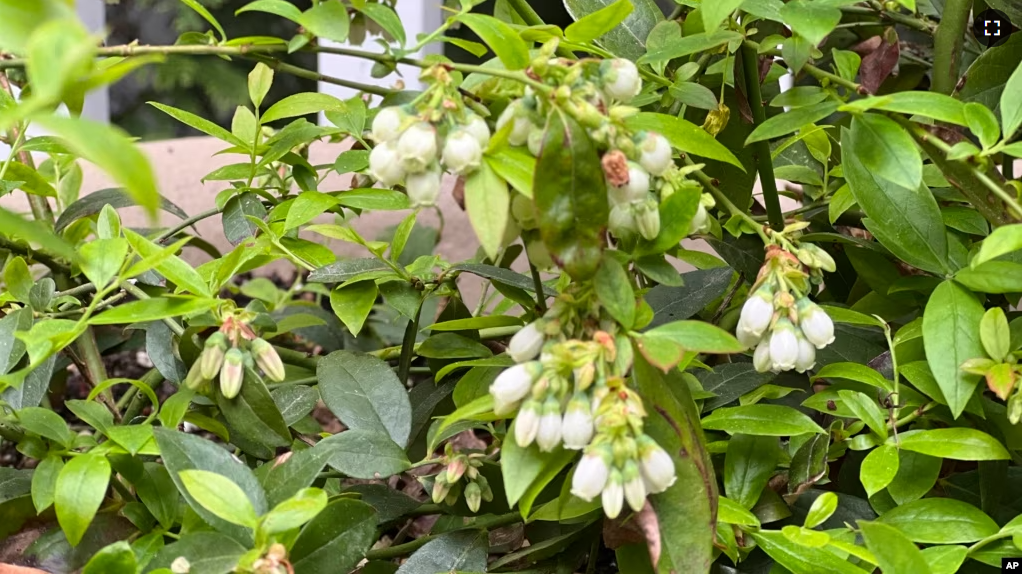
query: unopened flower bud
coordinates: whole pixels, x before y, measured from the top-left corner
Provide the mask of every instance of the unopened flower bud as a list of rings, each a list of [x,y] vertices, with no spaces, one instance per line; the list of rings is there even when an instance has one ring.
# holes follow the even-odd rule
[[[591,501],[603,491],[608,479],[610,471],[609,466],[609,457],[603,447],[589,448],[577,465],[572,480],[571,494],[587,502]]]
[[[747,299],[742,308],[737,330],[744,330],[756,337],[761,336],[769,326],[774,314],[773,300],[767,289],[759,288]]]
[[[491,488],[488,483],[487,479],[484,476],[480,475],[474,479],[474,483],[478,484],[481,490],[482,499],[487,502],[493,502],[493,492]]]
[[[803,373],[811,369],[815,366],[816,354],[816,350],[812,344],[802,335],[800,331],[797,331],[798,347],[798,356],[795,363],[796,372]]]
[[[466,457],[462,456],[456,456],[448,465],[446,469],[446,481],[452,484],[458,482],[464,474],[468,466],[466,461]]]
[[[533,384],[542,371],[542,366],[537,362],[530,362],[515,365],[501,372],[490,387],[489,392],[494,398],[494,412],[498,415],[505,415],[513,412],[517,406],[529,393]]]
[[[280,382],[284,381],[286,376],[284,366],[281,359],[276,351],[271,344],[261,338],[257,338],[251,342],[251,349],[255,359],[255,362],[267,377],[275,382]]]
[[[698,234],[707,233],[710,229],[710,224],[709,215],[706,208],[700,203],[697,208],[696,213],[693,218],[690,228],[689,234]]]
[[[590,401],[584,393],[580,392],[575,394],[569,402],[562,421],[562,436],[565,449],[580,450],[585,448],[590,442],[594,433],[594,424],[591,410]]]
[[[617,238],[622,240],[626,240],[634,235],[637,230],[636,219],[633,208],[630,204],[617,204],[612,207],[609,217],[608,226],[609,231]]]
[[[675,468],[672,458],[654,440],[646,435],[641,435],[639,439],[639,461],[640,471],[645,481],[646,486],[650,494],[660,493],[671,487],[676,480]]]
[[[516,193],[513,198],[511,204],[511,212],[514,219],[523,229],[528,230],[535,229],[538,225],[536,220],[535,207],[531,199]]]
[[[220,390],[224,397],[228,399],[232,399],[238,395],[242,387],[244,376],[244,357],[242,351],[237,348],[231,348],[225,355],[224,363],[220,372]]]
[[[833,322],[824,310],[807,298],[802,298],[796,304],[798,312],[799,325],[807,340],[821,350],[835,340]]]
[[[618,517],[623,507],[624,498],[623,479],[620,471],[615,467],[610,473],[609,479],[602,493],[602,506],[607,517],[613,519]]]
[[[436,205],[441,191],[442,179],[442,173],[436,167],[407,176],[405,185],[407,193],[413,207],[428,207]]]
[[[639,145],[640,156],[639,161],[640,165],[650,173],[655,176],[661,176],[673,164],[672,157],[672,151],[670,143],[662,135],[652,132],[647,132]]]
[[[659,234],[661,225],[660,216],[657,205],[655,201],[648,201],[640,205],[636,210],[636,225],[641,236],[649,241],[655,240]]]
[[[507,353],[515,362],[520,363],[533,360],[539,355],[545,341],[545,337],[536,322],[532,322],[521,329],[511,339],[507,348]]]
[[[408,116],[399,106],[389,106],[391,107],[381,108],[373,120],[371,134],[373,139],[377,144],[396,141],[401,134],[403,125]]]
[[[515,420],[515,440],[519,447],[524,448],[528,447],[536,438],[539,430],[541,417],[541,405],[534,399],[528,399],[522,406]]]
[[[771,362],[771,368],[776,371],[786,371],[794,368],[799,353],[797,338],[795,334],[795,329],[787,318],[783,317],[775,325],[770,335],[769,342]]]
[[[397,152],[402,166],[407,173],[417,173],[427,169],[437,158],[437,138],[436,129],[430,124],[426,122],[419,122],[406,129],[397,140]]]
[[[447,482],[444,474],[442,473],[435,478],[431,494],[432,501],[436,504],[439,504],[446,499],[447,496],[451,489],[451,484]]]
[[[620,58],[605,60],[601,65],[601,76],[603,91],[609,97],[625,103],[629,102],[641,91],[642,85],[638,70],[634,63],[628,60]]]
[[[650,188],[650,182],[649,173],[638,164],[633,162],[628,162],[628,181],[619,186],[611,185],[608,186],[608,198],[612,205],[617,205],[626,204],[646,198]]]
[[[634,461],[629,460],[625,465],[622,475],[624,483],[624,493],[625,499],[631,509],[636,512],[640,512],[645,504],[646,496],[646,489],[645,484],[638,467]]]
[[[548,452],[553,450],[560,445],[562,437],[562,421],[560,404],[557,399],[551,396],[544,402],[538,430],[536,438],[536,442],[541,452]]]
[[[481,149],[486,149],[489,144],[491,133],[486,121],[480,116],[475,114],[471,114],[463,129],[474,137],[478,143]]]
[[[1022,393],[1016,392],[1009,398],[1007,407],[1009,422],[1014,425],[1018,423],[1022,417]]]
[[[476,137],[464,130],[460,130],[449,134],[444,145],[442,161],[449,171],[457,175],[466,174],[478,168],[482,158],[482,149]]]
[[[464,488],[464,496],[467,505],[472,512],[478,512],[482,499],[482,490],[476,482],[471,482]]]
[[[544,134],[543,130],[537,127],[533,127],[532,130],[528,136],[526,143],[529,153],[533,156],[539,158],[543,148]]]
[[[528,112],[521,100],[512,101],[497,120],[497,129],[499,130],[511,121],[512,127],[508,137],[508,142],[513,146],[520,146],[526,144],[530,134],[534,126],[528,117]]]
[[[202,377],[201,356],[200,360],[196,361],[189,370],[184,380],[185,387],[196,392],[201,392],[208,383],[209,379]]]
[[[741,325],[739,325],[736,330],[736,337],[740,343],[746,348],[751,348],[757,345],[762,338],[762,335],[757,335],[748,330]]]
[[[595,364],[590,362],[583,365],[575,369],[573,373],[576,387],[579,391],[584,391],[590,387],[595,378],[596,372]]]
[[[539,270],[549,269],[554,266],[554,262],[545,244],[539,240],[533,240],[526,243],[526,251],[529,261]]]
[[[402,183],[405,177],[405,172],[401,165],[396,148],[392,142],[385,142],[374,147],[369,156],[369,167],[370,173],[375,179],[388,186],[396,185]]]

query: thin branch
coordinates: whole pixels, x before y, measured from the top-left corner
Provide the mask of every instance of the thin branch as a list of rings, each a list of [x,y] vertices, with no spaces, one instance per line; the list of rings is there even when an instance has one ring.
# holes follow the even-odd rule
[[[935,33],[931,91],[947,95],[953,92],[958,81],[962,57],[963,39],[967,28],[973,0],[946,0],[941,21]]]
[[[768,141],[761,140],[753,144],[753,149],[760,178],[761,188],[771,227],[780,231],[784,226],[784,219],[781,211],[772,162],[772,157]],[[766,120],[760,86],[758,58],[757,51],[750,46],[744,44],[741,49],[742,63],[744,74],[747,99],[753,116],[754,125],[762,125]]]

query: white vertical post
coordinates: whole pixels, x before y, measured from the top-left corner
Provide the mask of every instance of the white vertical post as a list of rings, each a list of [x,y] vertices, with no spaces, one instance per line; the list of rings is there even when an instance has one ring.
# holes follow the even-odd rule
[[[105,35],[105,16],[106,4],[104,0],[78,0],[76,7],[79,17],[87,29],[92,33]],[[104,86],[89,93],[86,98],[81,117],[103,122],[109,122],[110,116],[109,96],[108,89]]]
[[[438,28],[443,22],[443,14],[441,8],[441,0],[399,1],[396,6],[396,11],[404,27],[409,44],[414,44],[418,34],[429,33]],[[318,59],[319,72],[326,75],[366,84],[375,84],[381,81],[371,76],[372,61],[355,57],[320,53]],[[423,87],[418,78],[420,70],[413,66],[399,65],[398,69],[406,89],[415,90]],[[357,94],[357,90],[320,81],[318,91],[344,99],[350,98]],[[427,54],[440,53],[443,48],[438,44],[431,44],[416,54],[409,56],[419,58]],[[360,49],[372,51],[379,47],[368,37]],[[340,46],[340,44],[319,40],[325,46]],[[389,76],[387,81],[393,81],[393,76]]]

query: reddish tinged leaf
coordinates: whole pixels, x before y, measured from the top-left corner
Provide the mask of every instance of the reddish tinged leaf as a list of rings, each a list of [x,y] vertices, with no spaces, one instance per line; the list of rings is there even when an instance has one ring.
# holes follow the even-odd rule
[[[985,376],[988,387],[1002,400],[1006,400],[1013,389],[1017,379],[1017,375],[1010,364],[1004,363],[996,365],[988,370]]]
[[[642,510],[638,513],[630,515],[614,520],[605,520],[603,527],[603,537],[605,545],[612,550],[631,544],[642,544],[646,545],[652,564],[655,570],[659,562],[662,550],[660,529],[658,517],[650,502],[647,500]]]
[[[881,85],[891,74],[898,63],[900,55],[898,36],[893,28],[887,28],[882,36],[876,36],[857,45],[853,50],[862,56],[860,71],[860,82],[864,90],[871,94],[875,94]]]

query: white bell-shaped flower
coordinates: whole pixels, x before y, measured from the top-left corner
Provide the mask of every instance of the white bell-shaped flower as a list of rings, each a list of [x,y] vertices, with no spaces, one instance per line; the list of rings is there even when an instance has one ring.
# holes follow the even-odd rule
[[[466,174],[478,168],[482,158],[482,149],[476,137],[464,130],[458,130],[448,135],[443,150],[442,161],[449,171],[458,175]]]
[[[835,340],[833,322],[824,310],[807,299],[804,298],[798,302],[799,324],[806,339],[818,349],[822,349]]]
[[[639,147],[640,154],[639,161],[640,165],[650,173],[655,176],[662,176],[665,171],[673,164],[671,146],[667,139],[661,135],[653,132],[648,132]]]
[[[770,353],[770,342],[769,338],[763,338],[758,344],[753,355],[753,364],[756,371],[761,373],[765,373],[772,370],[772,363]]]
[[[625,499],[631,509],[636,512],[640,512],[645,504],[647,492],[645,482],[637,466],[634,461],[629,460],[625,466],[623,474]]]
[[[711,227],[709,216],[706,207],[699,203],[691,224],[689,234],[695,234],[708,233]]]
[[[544,403],[542,412],[536,437],[536,442],[541,452],[550,452],[560,445],[562,436],[562,419],[559,401],[553,397],[549,397]]]
[[[571,400],[568,405],[562,421],[562,436],[565,449],[581,450],[589,444],[594,434],[594,423],[590,407],[590,402],[584,393],[577,393]]]
[[[795,365],[796,372],[803,373],[811,369],[815,366],[816,350],[813,345],[800,333],[798,333],[798,355]]]
[[[744,330],[757,337],[762,335],[769,326],[774,314],[773,299],[768,289],[759,288],[747,299],[742,308],[738,324],[738,330]]]
[[[635,219],[637,228],[641,236],[648,241],[652,241],[656,239],[660,232],[661,222],[658,206],[655,200],[648,200],[637,207]]]
[[[385,185],[390,186],[401,184],[404,180],[405,176],[405,172],[401,165],[396,148],[392,142],[385,142],[374,147],[369,156],[369,166],[370,174],[377,180]]]
[[[471,114],[467,122],[462,128],[475,137],[481,149],[485,149],[489,145],[489,141],[491,137],[491,132],[485,120],[481,117],[475,114]]]
[[[442,173],[439,169],[431,168],[431,169],[408,175],[406,179],[405,185],[407,193],[413,207],[429,207],[437,204],[441,190],[442,180]]]
[[[571,494],[587,502],[591,501],[602,493],[607,482],[610,470],[608,463],[609,458],[603,448],[594,448],[585,453],[577,465],[572,480]]]
[[[629,180],[621,186],[608,185],[608,198],[612,205],[622,205],[645,199],[649,193],[650,187],[650,177],[648,172],[641,166],[634,162],[628,162],[628,168]]]
[[[539,430],[541,414],[540,413],[541,406],[534,399],[528,399],[522,406],[515,420],[515,440],[519,447],[526,448],[535,440]]]
[[[530,391],[538,373],[542,368],[537,361],[515,365],[503,371],[498,375],[489,389],[490,394],[494,397],[494,412],[499,415],[504,415],[513,412],[519,402],[527,396]]]
[[[606,95],[625,104],[635,97],[641,91],[642,83],[638,70],[634,63],[625,59],[618,58],[604,61],[601,66],[603,90]]]
[[[438,151],[436,129],[427,122],[418,122],[407,128],[397,140],[397,150],[402,166],[407,173],[416,173],[424,171],[436,160]]]
[[[507,348],[507,353],[515,362],[519,363],[535,359],[540,353],[543,347],[545,340],[545,336],[541,331],[535,320],[521,329],[511,339]]]
[[[608,228],[611,233],[618,239],[626,239],[634,235],[637,229],[635,216],[633,208],[630,204],[617,204],[612,207],[609,217]]]
[[[779,371],[786,371],[794,368],[798,355],[798,342],[795,333],[795,329],[787,318],[781,318],[776,323],[769,339],[771,363],[772,370]]]
[[[499,118],[496,125],[498,130],[502,129],[509,122],[513,123],[511,130],[508,136],[508,142],[513,146],[520,146],[526,144],[534,126],[528,117],[527,112],[521,100],[516,100],[507,106]]]
[[[374,141],[378,143],[385,143],[394,142],[401,134],[404,123],[408,116],[400,107],[395,106],[391,106],[380,109],[374,119],[372,124],[371,135]]]
[[[624,494],[623,481],[621,473],[617,468],[611,470],[609,479],[602,493],[602,505],[606,516],[612,519],[617,518],[620,514],[623,507],[624,499]]]
[[[650,437],[643,435],[639,438],[640,471],[652,495],[666,490],[676,482],[675,466],[669,455]]]

